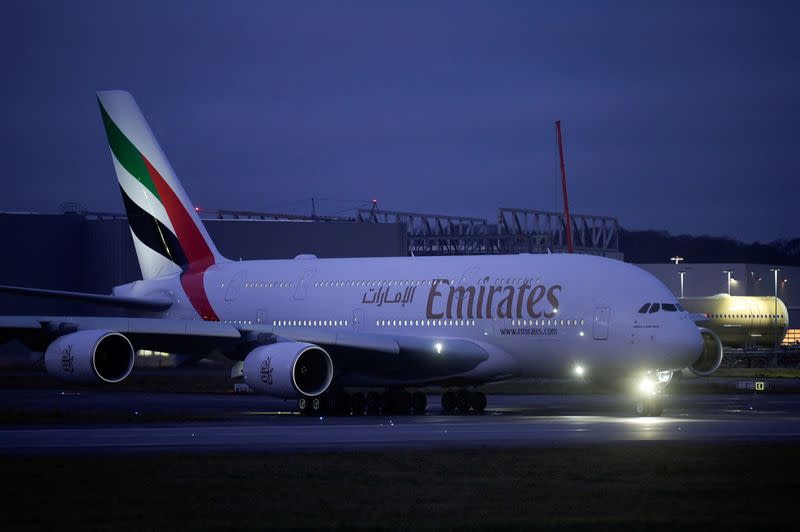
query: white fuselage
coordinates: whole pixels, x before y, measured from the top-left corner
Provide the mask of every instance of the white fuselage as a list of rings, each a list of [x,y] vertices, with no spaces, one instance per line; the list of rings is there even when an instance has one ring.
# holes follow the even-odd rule
[[[704,314],[707,320],[703,322],[703,326],[716,332],[719,336],[724,346],[736,348],[749,347],[761,347],[772,348],[781,343],[789,326],[788,311],[784,302],[777,297],[749,296],[731,296],[727,294],[719,294],[714,296],[685,298],[679,300],[688,312]]]
[[[562,377],[570,375],[576,364],[585,368],[587,375],[602,378],[656,370],[681,370],[695,361],[703,348],[699,331],[686,312],[666,312],[648,316],[636,312],[645,302],[676,303],[674,296],[661,282],[643,270],[622,262],[586,255],[536,255],[337,259],[298,258],[293,260],[226,262],[207,269],[203,284],[209,302],[220,321],[249,326],[263,325],[282,337],[303,337],[305,332],[323,330],[427,339],[447,357],[447,339],[467,339],[481,345],[491,356],[467,377],[479,382],[514,377]],[[177,300],[166,316],[178,319],[201,319],[175,277],[139,282],[119,288],[117,293],[143,296],[168,293]]]

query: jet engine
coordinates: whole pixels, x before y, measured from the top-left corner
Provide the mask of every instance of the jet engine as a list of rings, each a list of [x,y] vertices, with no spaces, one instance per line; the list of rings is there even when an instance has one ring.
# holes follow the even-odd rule
[[[84,383],[102,382],[115,383],[122,381],[132,372],[135,358],[134,350],[129,340],[120,333],[106,330],[84,330],[62,336],[55,340],[46,350],[44,360],[48,373],[62,380]]]
[[[243,364],[243,375],[246,383],[255,391],[286,399],[320,395],[328,389],[333,377],[333,363],[328,353],[317,345],[299,342],[279,342],[273,344],[261,346],[248,353]]]
[[[723,356],[723,346],[720,338],[714,331],[704,328],[700,328],[703,341],[703,347],[702,354],[693,364],[689,366],[689,370],[697,376],[708,376],[714,373],[720,367]]]

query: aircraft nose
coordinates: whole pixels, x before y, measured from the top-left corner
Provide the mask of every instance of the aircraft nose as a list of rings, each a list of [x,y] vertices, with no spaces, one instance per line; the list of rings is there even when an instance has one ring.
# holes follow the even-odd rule
[[[690,365],[696,361],[701,356],[703,348],[703,339],[699,329],[692,321],[687,319],[686,321],[682,321],[673,341],[671,348],[670,360],[674,367],[681,369]]]
[[[682,320],[665,330],[665,334],[660,345],[661,349],[656,350],[658,360],[653,360],[654,369],[663,370],[678,370],[687,367],[696,361],[702,353],[703,341],[699,330],[695,324],[689,320]]]

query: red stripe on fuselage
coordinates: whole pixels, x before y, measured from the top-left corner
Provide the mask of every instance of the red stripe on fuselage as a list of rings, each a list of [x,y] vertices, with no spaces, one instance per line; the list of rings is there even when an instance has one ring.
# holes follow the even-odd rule
[[[180,280],[185,292],[191,303],[203,320],[210,321],[220,321],[209,301],[204,286],[204,279],[205,269],[197,272],[193,272],[190,266],[190,270],[182,273]]]
[[[209,321],[220,321],[209,301],[204,287],[204,274],[209,267],[215,264],[214,256],[199,229],[181,201],[160,174],[146,158],[141,156],[156,187],[160,198],[169,218],[185,256],[189,260],[188,269],[181,274],[181,283],[191,303],[202,319]]]

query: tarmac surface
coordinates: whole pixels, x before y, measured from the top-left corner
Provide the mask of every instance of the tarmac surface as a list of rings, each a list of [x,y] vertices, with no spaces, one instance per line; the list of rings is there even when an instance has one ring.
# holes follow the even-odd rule
[[[703,443],[779,442],[800,441],[800,394],[741,393],[672,395],[666,398],[663,417],[634,417],[624,397],[611,395],[489,395],[486,413],[467,415],[443,415],[436,396],[431,395],[426,415],[341,417],[327,416],[302,416],[290,411],[294,403],[279,401],[255,395],[123,392],[108,391],[12,390],[0,390],[0,410],[7,420],[0,427],[0,454],[124,453],[141,452],[210,452],[247,451],[266,452],[468,448],[493,447],[567,447],[650,442]],[[54,413],[70,414],[58,421],[36,422]],[[87,419],[81,417],[80,412],[91,413]]]

